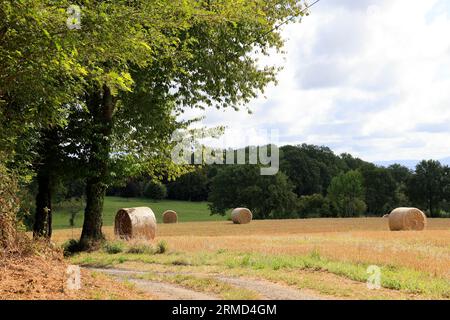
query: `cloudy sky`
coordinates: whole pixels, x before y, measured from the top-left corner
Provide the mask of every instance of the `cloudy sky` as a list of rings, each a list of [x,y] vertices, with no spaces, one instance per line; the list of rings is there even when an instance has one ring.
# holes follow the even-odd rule
[[[348,152],[370,161],[434,158],[450,157],[450,0],[322,0],[312,10],[311,16],[305,18],[302,23],[289,25],[282,31],[287,40],[286,47],[288,53],[284,56],[271,56],[269,62],[285,67],[279,75],[279,84],[268,88],[263,95],[248,105],[254,113],[214,110],[189,112],[187,116],[205,115],[204,124],[208,126],[225,125],[229,128],[224,140],[229,147],[239,147],[248,143],[242,133],[251,132],[261,135],[259,139],[251,140],[252,144],[263,143],[262,130],[277,130],[279,134],[278,145],[306,143],[330,146],[336,153]]]

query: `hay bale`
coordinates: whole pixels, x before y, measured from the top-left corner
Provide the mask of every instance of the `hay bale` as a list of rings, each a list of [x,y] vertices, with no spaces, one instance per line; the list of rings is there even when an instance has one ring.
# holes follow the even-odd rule
[[[175,211],[171,210],[168,210],[163,213],[163,222],[164,224],[168,224],[177,223],[178,219],[177,214]]]
[[[115,218],[114,230],[116,237],[127,240],[134,239],[151,240],[155,238],[156,232],[156,226],[157,224],[155,216],[152,210],[147,207],[139,207],[135,208],[123,208],[118,211]]]
[[[385,214],[384,216],[383,214],[383,218],[389,218],[389,214]]]
[[[408,230],[421,231],[425,229],[427,221],[426,215],[420,210],[416,208],[398,208],[394,210],[389,214],[389,227],[391,231],[399,231]]]
[[[231,216],[232,220],[234,224],[247,224],[251,222],[252,220],[252,213],[249,209],[245,208],[237,208],[232,211]]]

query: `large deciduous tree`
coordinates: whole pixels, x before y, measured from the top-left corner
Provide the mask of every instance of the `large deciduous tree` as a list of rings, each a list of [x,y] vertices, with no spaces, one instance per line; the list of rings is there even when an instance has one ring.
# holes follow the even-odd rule
[[[443,200],[448,200],[449,196],[448,192],[450,184],[449,173],[450,175],[450,170],[447,166],[443,166],[439,161],[429,160],[424,160],[416,166],[415,173],[409,180],[408,187],[408,194],[410,199],[417,205],[427,209],[431,217],[438,217],[439,213],[440,205]]]
[[[359,171],[352,170],[346,173],[342,173],[334,178],[333,179],[328,189],[328,197],[335,208],[339,216],[344,217],[350,217],[362,215],[366,210],[366,205],[364,201],[364,195],[365,193],[363,185],[363,177]]]

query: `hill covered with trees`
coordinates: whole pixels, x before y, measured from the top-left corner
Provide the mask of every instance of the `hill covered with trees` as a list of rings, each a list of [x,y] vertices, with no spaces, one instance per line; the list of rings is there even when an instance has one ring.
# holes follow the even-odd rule
[[[387,167],[379,166],[348,154],[337,155],[327,147],[303,144],[294,146],[290,145],[280,147],[280,172],[275,176],[260,176],[259,165],[203,165],[173,181],[164,181],[168,199],[192,201],[211,201],[211,214],[224,214],[227,209],[240,206],[252,208],[256,218],[264,219],[269,218],[381,216],[400,206],[415,206],[425,210],[430,217],[446,217],[450,209],[450,167],[433,160],[422,160],[413,171],[399,164],[394,164]],[[130,178],[126,184],[113,187],[108,190],[109,195],[132,197],[146,197],[159,199],[162,192],[157,190],[154,195],[145,192],[145,186],[152,177]]]

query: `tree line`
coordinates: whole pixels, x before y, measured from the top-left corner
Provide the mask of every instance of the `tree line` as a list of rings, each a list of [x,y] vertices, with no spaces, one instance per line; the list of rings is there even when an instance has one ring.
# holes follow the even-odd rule
[[[274,176],[261,176],[258,165],[203,165],[171,182],[157,183],[151,182],[149,177],[131,179],[121,186],[112,187],[108,191],[109,195],[132,197],[143,196],[154,199],[166,198],[175,200],[196,201],[209,201],[212,214],[223,214],[231,208],[242,206],[252,208],[256,218],[264,219],[272,218],[342,217],[369,216],[381,216],[388,213],[396,207],[413,206],[421,208],[431,217],[442,217],[449,216],[450,208],[450,184],[449,167],[433,160],[422,160],[413,171],[399,164],[394,164],[387,167],[378,166],[347,154],[336,155],[327,147],[303,144],[303,145],[280,147],[280,172]]]

